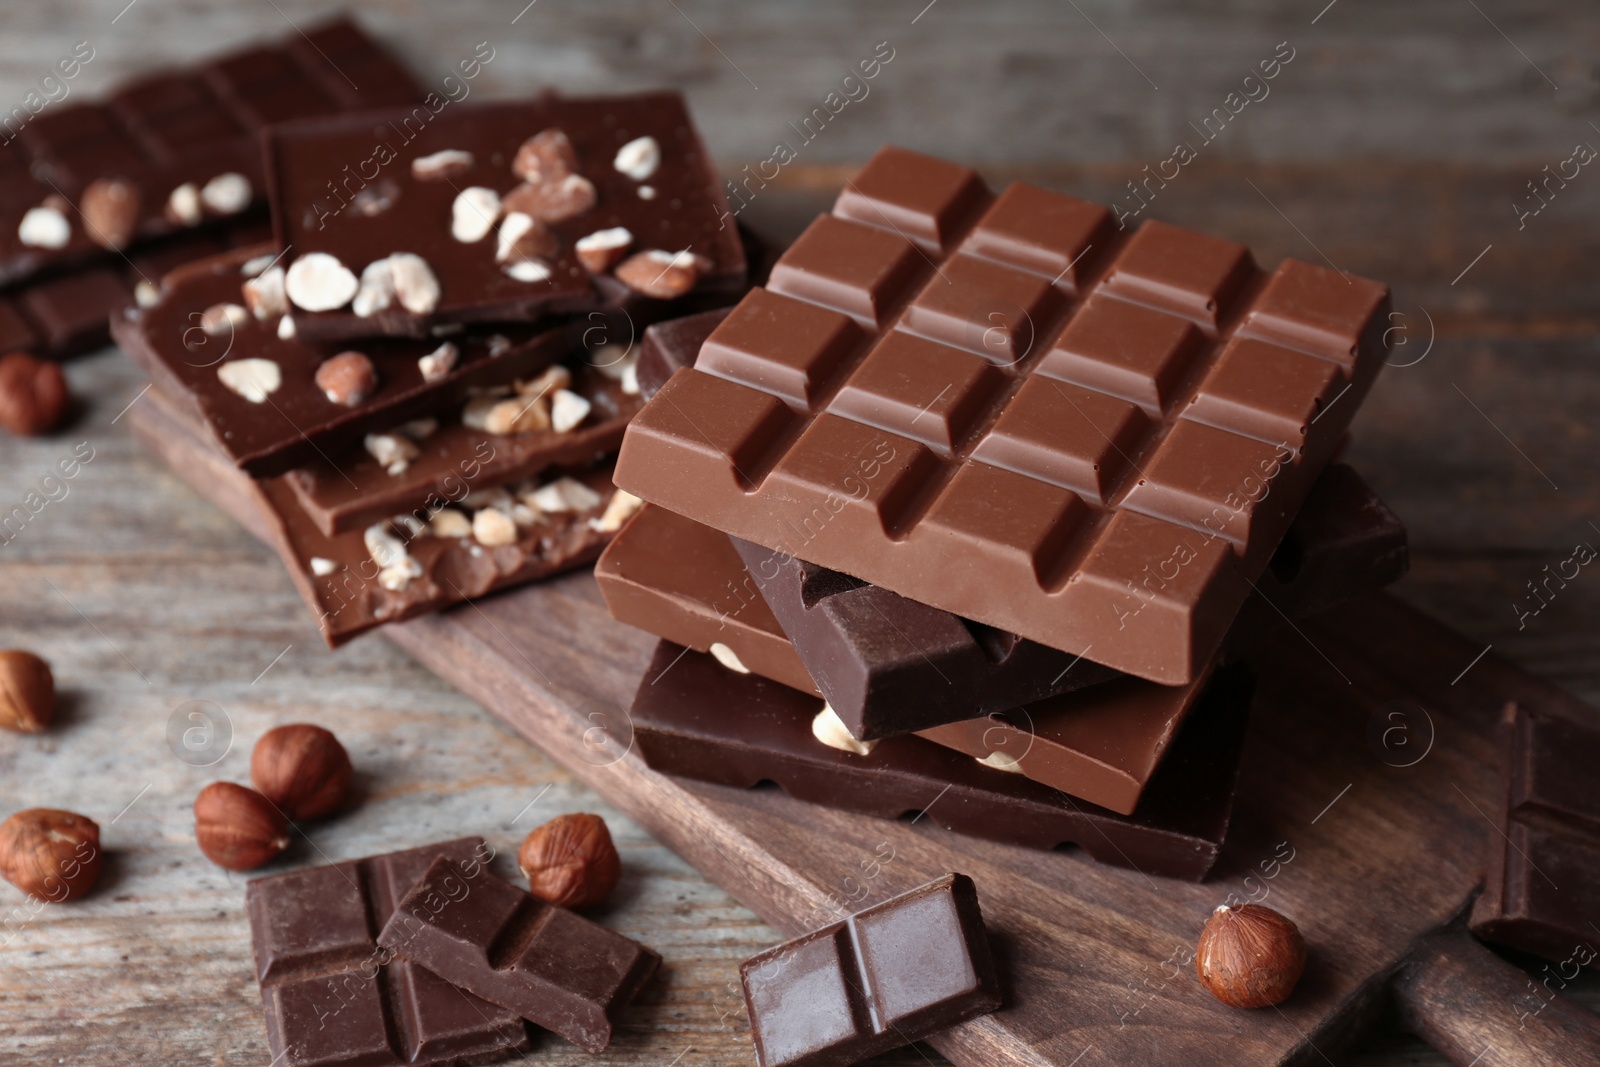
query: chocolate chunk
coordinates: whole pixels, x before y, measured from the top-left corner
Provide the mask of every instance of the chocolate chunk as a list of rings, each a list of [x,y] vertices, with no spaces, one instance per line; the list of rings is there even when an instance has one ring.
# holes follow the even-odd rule
[[[640,944],[565,909],[550,905],[487,872],[480,864],[464,864],[452,857],[435,861],[399,903],[379,935],[379,944],[470,992],[558,1034],[590,1053],[607,1048],[620,1015],[659,968],[660,956]]]
[[[287,1067],[328,1067],[357,1063],[372,1067],[482,1063],[528,1050],[531,1036],[519,1017],[450,984],[421,966],[396,958],[378,945],[373,934],[388,921],[400,899],[436,858],[480,866],[489,853],[481,838],[464,838],[430,846],[251,880],[245,892],[272,1060]]]
[[[1265,274],[1242,246],[1154,222],[1122,236],[1102,225],[1028,228],[1043,209],[1104,220],[1108,213],[1070,198],[1016,184],[994,199],[968,168],[886,147],[775,264],[766,288],[752,291],[706,341],[695,366],[675,375],[630,425],[617,465],[619,487],[743,539],[849,574],[926,604],[1159,683],[1185,684],[1202,671],[1327,460],[1382,363],[1387,288],[1293,260]],[[1047,269],[1063,255],[1077,272]]]
[[[692,365],[703,342],[726,317],[730,309],[723,308],[677,318],[654,324],[645,330],[641,343],[637,372],[641,394],[647,398],[653,396],[679,368]]]
[[[421,337],[441,323],[530,321],[556,312],[625,311],[639,323],[727,303],[745,289],[747,259],[717,177],[679,93],[655,92],[591,98],[547,94],[527,101],[453,107],[434,115],[426,109],[314,121],[272,131],[266,140],[279,247],[293,249],[286,265],[292,270],[308,256],[331,256],[352,275],[365,277],[374,264],[399,250],[417,255],[437,281],[437,299],[415,303],[362,299],[346,285],[315,284],[294,300],[296,326],[306,338],[326,340],[383,333]],[[635,255],[666,257],[637,287],[624,284],[613,267],[592,275],[579,259],[577,243],[595,237]],[[563,134],[578,172],[538,171],[537,182],[523,182],[512,168],[525,141],[553,131]],[[623,145],[645,139],[654,142],[660,159],[646,179],[618,155]],[[328,160],[368,160],[366,177],[329,171]],[[377,183],[387,183],[383,210],[368,210]],[[662,284],[692,274],[692,288],[671,287],[670,300]],[[437,179],[442,167],[451,170],[449,182]],[[373,129],[391,131],[375,141]]]
[[[1469,927],[1483,939],[1534,954],[1562,966],[1564,979],[1576,976],[1578,966],[1600,966],[1600,932],[1594,924],[1600,920],[1600,792],[1595,771],[1600,765],[1600,728],[1511,704],[1505,710],[1501,732],[1506,762],[1505,804],[1491,840],[1485,886],[1472,911]]]
[[[824,705],[820,699],[760,677],[728,670],[709,656],[662,641],[646,671],[629,712],[639,749],[650,768],[667,774],[741,788],[772,781],[800,801],[892,819],[919,812],[918,819],[961,834],[1044,850],[1071,843],[1099,862],[1169,877],[1199,880],[1214,865],[1228,826],[1251,693],[1249,674],[1232,667],[1218,673],[1165,756],[1132,815],[1118,814],[913,735],[885,738],[863,755],[826,746],[813,734],[813,723]]]
[[[842,1067],[912,1042],[999,1008],[1001,996],[974,884],[965,874],[950,874],[834,924],[754,956],[741,963],[740,974],[760,1067]]]

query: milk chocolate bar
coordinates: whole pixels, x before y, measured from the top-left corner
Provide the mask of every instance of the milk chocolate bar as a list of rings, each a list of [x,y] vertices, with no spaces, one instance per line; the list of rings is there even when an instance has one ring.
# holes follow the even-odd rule
[[[1176,737],[1132,814],[1119,814],[1008,771],[994,760],[984,762],[914,735],[886,738],[860,753],[824,745],[814,731],[822,700],[753,674],[740,674],[699,653],[662,641],[645,673],[629,711],[639,749],[649,767],[663,773],[745,789],[769,780],[800,801],[892,819],[920,812],[920,819],[956,833],[1044,850],[1072,844],[1098,862],[1170,877],[1198,880],[1214,865],[1229,824],[1252,687],[1248,672],[1231,666],[1219,672]]]
[[[656,952],[570,911],[546,903],[488,872],[482,865],[443,856],[432,864],[397,905],[378,936],[379,944],[402,958],[423,966],[465,990],[556,1033],[589,1052],[602,1052],[609,1044],[620,1015],[655,974],[661,961]]]
[[[950,874],[834,924],[748,958],[739,970],[760,1067],[842,1067],[912,1042],[1000,1007],[1001,994],[973,880],[964,874]]]
[[[400,64],[349,20],[339,19],[285,37],[280,44],[254,46],[187,69],[149,73],[115,90],[105,102],[56,104],[35,113],[19,106],[0,120],[0,284],[14,284],[44,273],[97,263],[121,267],[120,250],[130,250],[151,239],[249,216],[259,209],[266,188],[258,136],[266,125],[292,118],[413,102],[423,98],[422,89]],[[94,57],[91,50],[62,61],[77,66]]]
[[[976,624],[843,575],[734,538],[733,543],[755,584],[787,633],[815,684],[854,736],[864,740],[975,718],[1123,676],[1120,672],[1009,633]],[[1235,626],[1236,631],[1252,622],[1275,628],[1284,617],[1302,617],[1358,592],[1381,588],[1403,575],[1408,561],[1405,528],[1351,467],[1336,464],[1324,470]]]
[[[766,288],[751,291],[705,343],[694,367],[676,373],[630,425],[617,465],[618,485],[640,497],[744,539],[851,575],[926,604],[1159,683],[1184,684],[1201,672],[1339,440],[1383,360],[1387,288],[1292,259],[1264,274],[1242,246],[1153,221],[1121,235],[1104,208],[1018,183],[995,198],[969,168],[886,147],[775,264]]]
[[[607,97],[569,97],[549,93],[530,100],[328,118],[280,127],[266,135],[274,223],[280,248],[287,249],[288,293],[297,328],[305,337],[324,340],[382,333],[422,337],[441,324],[529,321],[557,313],[624,311],[640,323],[726,303],[747,284],[747,259],[713,167],[679,93],[651,92]]]
[[[156,302],[113,318],[112,331],[118,343],[166,394],[185,403],[222,451],[254,477],[272,476],[361,446],[364,436],[466,401],[476,391],[532,377],[571,350],[566,331],[516,328],[503,334],[467,335],[432,341],[368,340],[355,347],[310,345],[283,328],[286,310],[281,294],[283,272],[279,257],[268,247],[257,246],[190,263],[163,278]],[[371,386],[352,396],[333,397],[316,378],[321,366],[344,351],[360,351],[375,372]]]
[[[192,417],[157,388],[139,400],[133,429],[142,441],[199,492],[225,502],[238,520],[274,545],[331,647],[384,623],[421,615],[492,592],[592,563],[620,525],[608,460],[587,467],[547,470],[534,483],[493,487],[464,478],[453,493],[413,512],[403,512],[363,529],[328,535],[303,507],[287,476],[255,480],[228,466],[194,426]],[[458,465],[476,462],[470,453],[457,459]]]
[[[1490,838],[1485,889],[1474,905],[1469,927],[1483,939],[1534,954],[1560,966],[1564,980],[1575,977],[1580,966],[1600,967],[1600,803],[1600,778],[1600,728],[1512,704],[1506,708],[1502,725],[1506,764],[1505,802],[1495,832]]]
[[[458,863],[481,864],[489,852],[480,838],[464,838],[415,849],[254,879],[245,890],[272,1062],[287,1067],[329,1067],[358,1063],[372,1067],[486,1063],[525,1051],[531,1044],[527,1025],[516,1015],[448,983],[430,971],[380,948],[374,937],[394,912],[399,901],[435,859],[446,857]]]

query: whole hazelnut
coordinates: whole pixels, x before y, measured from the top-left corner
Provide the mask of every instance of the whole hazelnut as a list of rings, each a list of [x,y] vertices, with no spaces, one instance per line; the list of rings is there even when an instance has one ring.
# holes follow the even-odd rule
[[[315,374],[315,383],[324,393],[330,402],[349,407],[357,405],[369,398],[379,385],[377,373],[369,357],[358,351],[346,351],[334,356],[319,366]]]
[[[593,906],[603,901],[615,887],[620,877],[620,860],[604,820],[595,814],[578,813],[559,816],[532,831],[523,842],[518,855],[518,866],[529,882],[531,894],[551,904],[577,909]]]
[[[55,687],[51,668],[45,660],[31,652],[13,649],[0,651],[0,726],[25,733],[39,733],[49,725],[55,714]]]
[[[115,250],[122,248],[129,243],[138,227],[140,211],[140,194],[137,185],[119,178],[102,178],[94,181],[85,189],[80,200],[80,209],[88,236],[104,248]]]
[[[42,360],[24,352],[13,352],[0,358],[0,426],[17,435],[32,436],[47,433],[60,422],[68,409],[69,395],[64,374],[58,364]]]
[[[102,862],[97,824],[83,816],[65,811],[49,809],[30,809],[15,814],[0,824],[0,875],[24,892],[38,900],[58,903],[81,896],[93,886],[99,877]]]
[[[268,799],[254,790],[228,782],[215,782],[204,788],[194,803],[196,839],[202,852],[217,865],[236,871],[250,870],[269,862],[280,854],[289,844],[287,821]]]
[[[1254,1008],[1276,1005],[1289,998],[1304,969],[1307,956],[1305,941],[1293,922],[1273,909],[1251,903],[1233,909],[1224,904],[1215,910],[1202,931],[1197,947],[1196,966],[1201,983],[1219,1000],[1233,1007]]]
[[[352,764],[345,749],[331,732],[316,725],[300,723],[277,727],[264,734],[254,746],[251,763],[251,776],[254,787],[289,818],[296,821],[321,817],[340,807],[346,799],[353,776]]]

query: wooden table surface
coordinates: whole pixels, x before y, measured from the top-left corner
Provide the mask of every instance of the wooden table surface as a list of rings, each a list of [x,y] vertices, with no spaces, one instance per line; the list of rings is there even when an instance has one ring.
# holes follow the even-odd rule
[[[589,92],[672,84],[685,90],[725,174],[756,166],[835,90],[885,40],[894,57],[751,202],[743,217],[773,237],[790,237],[875,146],[889,139],[978,163],[993,182],[1018,177],[1137,208],[1126,184],[1169,157],[1180,139],[1199,150],[1142,213],[1248,241],[1265,264],[1290,254],[1390,281],[1396,291],[1396,354],[1356,424],[1351,458],[1411,527],[1414,564],[1400,594],[1448,623],[1591,700],[1600,699],[1600,578],[1580,575],[1534,616],[1525,586],[1583,541],[1600,544],[1599,392],[1593,269],[1600,246],[1600,177],[1581,172],[1534,202],[1528,189],[1585,143],[1598,145],[1600,17],[1548,0],[1382,5],[1370,0],[1218,4],[927,0],[791,5],[675,0],[598,4],[403,1],[353,4],[369,28],[433,81],[485,39],[496,55],[472,89],[484,99],[551,84]],[[315,827],[280,866],[346,858],[473,832],[510,849],[530,827],[562,811],[599,810],[612,823],[627,873],[605,921],[661,950],[669,968],[608,1054],[590,1058],[552,1040],[525,1059],[535,1064],[750,1064],[735,964],[777,935],[512,733],[377,636],[330,654],[275,558],[141,452],[116,420],[143,384],[122,356],[104,352],[68,367],[82,416],[50,439],[0,443],[0,512],[37,490],[54,498],[0,549],[0,647],[30,646],[54,662],[64,702],[57,727],[43,737],[0,736],[0,814],[35,805],[73,808],[99,821],[109,858],[99,889],[83,902],[38,910],[0,884],[0,1064],[267,1063],[239,878],[208,864],[193,847],[191,801],[208,780],[247,780],[249,744],[271,724],[308,719],[335,728],[358,763],[360,801],[347,815]],[[0,111],[9,110],[80,39],[96,51],[69,91],[88,97],[128,74],[309,24],[322,5],[282,0],[212,6],[188,0],[63,0],[0,11]],[[1394,1026],[1340,1062],[1368,1066],[1445,1062]],[[1294,55],[1212,141],[1191,128],[1227,102],[1257,62]],[[208,749],[187,752],[179,736],[200,710],[218,727]],[[83,441],[94,457],[64,484],[39,481]],[[1600,980],[1588,976],[1571,990],[1592,1007],[1600,1000]],[[914,1048],[882,1063],[937,1062]]]

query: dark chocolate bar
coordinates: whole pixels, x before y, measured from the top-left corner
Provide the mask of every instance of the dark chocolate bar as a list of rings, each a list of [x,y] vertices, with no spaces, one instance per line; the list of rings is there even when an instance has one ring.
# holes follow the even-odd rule
[[[1490,840],[1485,888],[1473,908],[1469,927],[1483,939],[1534,954],[1562,967],[1564,980],[1575,976],[1580,966],[1600,967],[1600,765],[1600,728],[1513,705],[1506,707],[1501,733],[1506,759],[1505,805]]]
[[[622,1013],[658,970],[661,956],[646,947],[570,911],[546,903],[488,872],[483,866],[443,857],[431,865],[395,908],[378,937],[379,944],[402,958],[423,966],[456,985],[556,1033],[591,1053],[606,1049]]]
[[[1153,221],[1119,235],[1104,208],[1017,183],[995,198],[969,168],[886,147],[776,263],[766,288],[752,291],[705,342],[694,367],[676,373],[630,425],[617,465],[619,487],[725,532],[885,587],[893,592],[1157,682],[1183,684],[1202,671],[1343,433],[1383,360],[1387,288],[1292,259],[1265,275],[1242,246]]]
[[[508,1057],[530,1048],[530,1034],[521,1017],[453,986],[418,964],[396,959],[374,940],[404,895],[435,859],[446,857],[461,864],[482,864],[489,852],[480,838],[464,838],[415,849],[255,879],[245,889],[254,955],[274,1065],[297,1067],[475,1064]]]
[[[1121,673],[1086,659],[971,622],[841,574],[733,538],[733,542],[753,580],[793,643],[815,684],[856,738],[871,739],[974,718],[1122,677]],[[1255,622],[1274,628],[1285,617],[1302,617],[1358,592],[1381,588],[1403,575],[1408,561],[1405,528],[1351,467],[1336,464],[1324,470],[1235,626]]]
[[[960,834],[1042,849],[1074,844],[1098,862],[1170,877],[1200,880],[1215,862],[1227,829],[1252,688],[1247,672],[1231,666],[1218,673],[1170,748],[1132,815],[1118,814],[915,736],[892,737],[873,744],[865,754],[824,745],[814,732],[823,701],[762,677],[728,670],[709,656],[660,642],[629,710],[639,749],[649,767],[663,773],[745,789],[769,780],[798,800],[893,819],[920,811],[922,819]]]
[[[236,470],[227,474],[192,463],[194,454],[215,454],[188,414],[161,391],[153,388],[139,401],[142,411],[133,428],[144,442],[203,495],[219,494],[216,478],[232,478],[227,491],[260,516],[248,525],[263,532],[279,552],[292,580],[315,614],[326,641],[334,647],[379,625],[427,613],[495,591],[592,563],[637,502],[613,489],[608,461],[586,467],[543,471],[537,483],[497,487],[473,481],[467,471],[454,492],[360,530],[325,535],[315,517],[307,513],[286,476],[255,480]],[[478,462],[471,452],[456,459],[458,464]]]
[[[349,20],[338,19],[285,37],[281,44],[253,46],[188,69],[146,74],[114,91],[105,102],[58,104],[33,115],[19,107],[0,122],[6,144],[0,150],[0,284],[16,284],[48,270],[59,270],[99,263],[119,269],[123,261],[114,250],[131,249],[148,240],[236,219],[258,210],[266,190],[258,135],[267,124],[292,118],[421,101],[424,92],[404,68]]]
[[[281,326],[287,321],[281,291],[283,269],[269,247],[238,250],[183,266],[164,278],[157,301],[112,319],[114,338],[166,394],[185,403],[223,451],[254,477],[272,476],[360,446],[365,436],[467,401],[474,391],[533,377],[571,351],[571,338],[562,330],[535,332],[523,326],[502,335],[464,335],[426,342],[387,339],[366,341],[351,349],[307,344]],[[352,398],[334,399],[317,380],[318,369],[341,351],[358,351],[369,360],[375,379],[368,390]]]
[[[1001,994],[974,883],[967,875],[949,874],[837,923],[752,956],[741,964],[740,975],[760,1067],[843,1067],[917,1040],[999,1008]]]
[[[333,339],[384,333],[423,337],[441,323],[528,321],[560,313],[625,310],[640,323],[726,303],[747,285],[747,259],[714,169],[679,93],[655,92],[588,98],[547,94],[528,101],[456,106],[434,116],[427,108],[292,124],[266,135],[274,220],[280,247],[288,250],[287,292],[299,330],[308,338]]]

